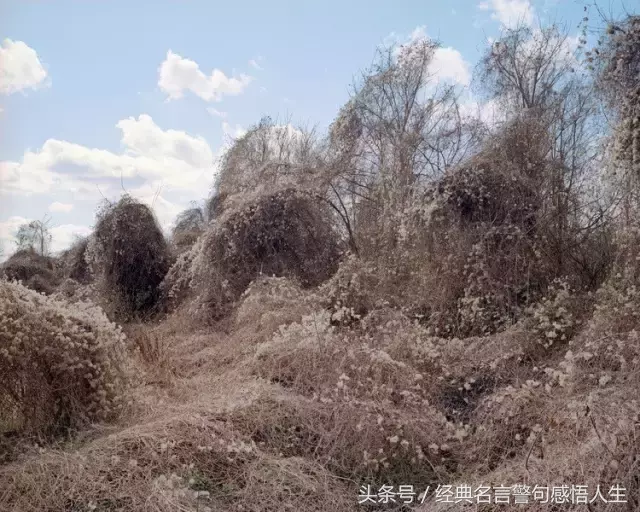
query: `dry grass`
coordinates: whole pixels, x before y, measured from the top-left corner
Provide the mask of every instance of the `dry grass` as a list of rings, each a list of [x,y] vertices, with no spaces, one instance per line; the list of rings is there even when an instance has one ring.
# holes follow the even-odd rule
[[[458,482],[490,485],[524,483],[624,484],[631,502],[638,499],[638,375],[632,371],[640,357],[636,333],[626,320],[626,312],[611,308],[611,293],[604,294],[592,322],[580,328],[575,336],[552,348],[540,343],[540,336],[526,322],[501,333],[461,340],[432,337],[426,329],[392,308],[375,309],[349,327],[331,320],[335,312],[322,309],[318,297],[281,278],[258,280],[248,288],[227,332],[187,328],[179,313],[158,324],[130,325],[127,330],[132,352],[143,370],[133,409],[112,427],[87,433],[65,445],[26,450],[22,458],[0,469],[0,511],[116,510],[170,511],[238,510],[262,511],[287,510],[338,511],[359,510],[357,499],[360,484],[412,484],[417,487]],[[423,510],[445,510],[444,505],[432,503]]]

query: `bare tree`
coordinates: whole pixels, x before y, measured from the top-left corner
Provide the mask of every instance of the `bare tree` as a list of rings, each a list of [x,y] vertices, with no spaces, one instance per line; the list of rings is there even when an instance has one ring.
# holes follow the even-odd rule
[[[521,25],[513,29],[508,29],[500,39],[493,43],[480,62],[481,80],[485,90],[492,98],[500,100],[510,108],[520,108],[531,109],[545,106],[554,101],[559,91],[569,82],[577,64],[574,58],[572,46],[567,34],[554,25],[550,27],[537,30],[525,25]]]
[[[288,121],[283,124],[276,123],[270,117],[265,117],[244,135],[235,141],[222,158],[218,177],[216,183],[216,193],[223,197],[264,187],[274,187],[290,182],[300,185],[313,174],[314,170],[322,166],[320,152],[314,130],[309,130],[303,127],[295,127]]]
[[[172,230],[171,237],[172,242],[179,251],[185,250],[193,245],[198,238],[203,232],[207,221],[204,208],[193,201],[190,208],[183,211],[177,216],[175,224]]]
[[[173,228],[172,233],[174,236],[179,233],[187,231],[194,231],[203,229],[205,222],[205,217],[203,208],[194,203],[187,209],[178,214],[175,225]]]
[[[602,153],[603,119],[592,83],[577,57],[576,48],[566,34],[556,26],[535,30],[524,25],[508,31],[486,51],[480,65],[479,74],[484,92],[509,112],[507,125],[516,126],[515,133],[520,133],[528,126],[540,131],[536,138],[537,152],[527,151],[525,161],[520,160],[526,153],[511,154],[518,166],[527,167],[538,174],[530,177],[536,184],[536,190],[539,200],[537,229],[545,234],[547,257],[555,261],[560,273],[569,265],[585,265],[578,252],[586,237],[605,226],[608,207],[594,185],[599,178],[601,167],[598,156]]]
[[[354,87],[352,98],[341,110],[330,131],[329,144],[333,159],[330,166],[329,197],[351,238],[357,238],[365,217],[390,218],[408,210],[415,200],[420,200],[420,191],[425,185],[462,161],[472,151],[475,132],[463,123],[458,106],[456,90],[453,86],[440,85],[429,69],[439,44],[429,40],[421,39],[404,46],[380,49],[372,66],[363,75],[360,83]],[[389,241],[393,242],[393,234],[389,232]]]
[[[36,220],[20,226],[16,235],[16,242],[18,249],[27,249],[31,248],[41,255],[45,256],[49,254],[52,237],[49,224],[51,219],[46,218],[42,220]]]

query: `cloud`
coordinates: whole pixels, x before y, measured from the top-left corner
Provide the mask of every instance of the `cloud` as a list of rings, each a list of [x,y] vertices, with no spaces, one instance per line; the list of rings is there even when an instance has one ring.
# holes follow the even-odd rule
[[[462,85],[469,85],[471,80],[471,75],[470,66],[459,51],[451,47],[440,47],[435,50],[433,57],[429,65],[428,72],[437,81],[445,81]],[[412,44],[429,39],[425,26],[417,26],[408,37],[408,44]],[[387,45],[398,43],[400,39],[396,34],[392,33],[385,40]],[[396,56],[401,49],[396,48]]]
[[[236,139],[244,136],[248,131],[239,125],[236,125],[234,129],[228,122],[224,121],[222,124],[223,133],[227,136],[232,137],[230,138]]]
[[[250,67],[251,67],[257,70],[263,70],[263,67],[258,63],[263,60],[261,56],[259,56],[254,59],[250,59],[248,63]]]
[[[469,65],[464,59],[459,51],[451,47],[438,48],[435,53],[432,61],[429,67],[429,71],[435,75],[440,80],[449,80],[462,85],[469,85],[471,80],[471,74]]]
[[[49,205],[49,211],[54,212],[66,212],[64,213],[70,212],[73,208],[73,204],[69,204],[58,202],[54,202]]]
[[[207,110],[211,115],[222,118],[226,118],[228,113],[220,111],[212,107],[208,107]]]
[[[487,0],[478,4],[478,9],[486,11],[492,11],[491,18],[498,21],[507,28],[513,28],[522,23],[531,26],[534,21],[534,7],[529,0]]]
[[[85,199],[94,199],[98,193],[97,184],[103,194],[113,188],[120,191],[122,179],[141,179],[163,184],[167,189],[201,193],[203,187],[207,188],[213,176],[215,154],[204,138],[175,130],[163,130],[155,124],[150,116],[143,114],[136,119],[132,117],[119,121],[116,126],[122,131],[121,140],[123,151],[119,153],[93,148],[55,139],[48,139],[39,150],[25,152],[20,162],[6,161],[0,163],[0,192],[19,195],[50,194],[60,190],[89,194]]]
[[[9,257],[16,249],[16,240],[15,236],[20,226],[31,221],[33,219],[29,219],[19,216],[13,216],[4,221],[0,221],[0,261]]]
[[[228,77],[220,69],[214,69],[208,77],[200,70],[199,66],[195,61],[181,57],[169,50],[166,58],[159,67],[159,78],[158,85],[162,91],[168,95],[168,99],[179,99],[183,97],[185,91],[191,91],[205,101],[221,101],[224,96],[236,96],[242,93],[251,82],[252,77],[242,73],[236,77]]]
[[[40,87],[48,86],[47,73],[39,59],[36,51],[21,41],[13,41],[10,39],[5,39],[0,46],[0,93],[5,94],[11,94],[29,89],[37,89]]]
[[[491,99],[483,103],[478,102],[475,98],[470,98],[466,101],[462,101],[460,104],[460,113],[463,118],[468,118],[477,119],[481,121],[490,128],[495,127],[506,119],[505,111],[500,106],[498,100]]]
[[[72,224],[65,224],[57,226],[51,228],[52,241],[51,244],[51,251],[55,253],[69,248],[77,236],[84,237],[90,235],[92,231],[88,226]]]

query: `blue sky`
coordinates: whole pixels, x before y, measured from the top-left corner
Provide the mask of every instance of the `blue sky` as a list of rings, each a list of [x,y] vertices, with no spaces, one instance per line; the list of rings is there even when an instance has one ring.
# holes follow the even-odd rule
[[[55,249],[65,248],[75,234],[89,233],[95,209],[102,196],[115,200],[122,191],[121,180],[128,192],[153,205],[163,227],[169,228],[175,215],[192,201],[207,197],[216,170],[215,161],[229,141],[265,115],[325,129],[349,96],[351,82],[372,61],[377,45],[394,40],[402,42],[420,33],[437,39],[444,45],[436,64],[439,77],[468,87],[474,67],[488,39],[498,37],[501,29],[520,21],[537,25],[560,20],[575,37],[585,2],[580,0],[320,1],[221,2],[115,1],[0,2],[0,241],[6,255],[14,249],[13,235],[21,222],[50,216]],[[600,5],[614,14],[620,13],[623,3],[613,0]],[[470,104],[476,100],[469,94],[465,95]]]

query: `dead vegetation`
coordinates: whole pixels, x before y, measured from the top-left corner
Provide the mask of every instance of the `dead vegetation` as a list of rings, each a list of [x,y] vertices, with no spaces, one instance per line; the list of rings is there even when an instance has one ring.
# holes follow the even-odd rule
[[[129,377],[125,340],[120,328],[110,323],[100,310],[88,304],[81,304],[71,308],[63,301],[53,298],[46,298],[18,284],[0,282],[0,365],[4,379],[0,386],[0,401],[2,405],[0,424],[3,434],[9,430],[21,434],[46,437],[75,430],[96,421],[107,420],[115,416],[122,410],[126,399],[124,395]]]
[[[0,425],[23,444],[0,469],[0,509],[11,511],[185,511],[362,510],[357,501],[360,486],[405,485],[433,489],[423,505],[384,504],[387,510],[459,510],[433,500],[437,485],[559,485],[624,486],[628,511],[640,508],[640,341],[640,283],[637,187],[632,158],[611,159],[626,179],[607,181],[611,195],[591,186],[608,175],[595,157],[597,114],[590,102],[593,84],[569,72],[563,37],[556,29],[534,33],[523,29],[507,32],[501,45],[489,47],[483,61],[493,96],[513,112],[502,124],[481,129],[461,116],[453,90],[438,90],[427,101],[418,94],[431,90],[426,68],[437,46],[427,40],[382,54],[341,112],[327,141],[313,140],[312,134],[264,121],[231,147],[207,214],[197,207],[182,214],[172,235],[175,262],[150,210],[127,197],[103,211],[88,247],[79,244],[63,257],[66,279],[49,299],[16,284],[0,283],[0,362],[7,377],[0,385]],[[618,58],[622,69],[603,62],[599,72],[627,75],[637,26],[635,17],[621,24],[602,59]],[[135,365],[138,378],[131,390],[115,393],[119,368]],[[90,297],[119,313],[129,343],[97,307],[83,303]],[[83,252],[96,270],[96,285],[85,283],[81,256]],[[617,152],[629,150],[631,120],[618,133]],[[52,431],[35,449],[23,442],[34,431]],[[65,444],[52,444],[59,426],[76,429]],[[637,107],[633,95],[626,95],[619,122]],[[119,405],[121,396],[131,396],[129,407],[118,418]],[[601,503],[590,510],[619,511],[618,505]],[[151,319],[140,312],[165,310],[169,314]],[[565,502],[565,510],[582,510],[581,505]],[[477,510],[497,510],[491,503]]]
[[[92,271],[97,277],[104,298],[108,301],[105,306],[115,318],[126,319],[136,315],[150,313],[156,306],[160,298],[159,286],[164,278],[171,263],[168,245],[152,211],[148,207],[125,195],[115,204],[106,203],[98,213],[98,220],[87,251]]]
[[[295,278],[304,287],[314,286],[330,277],[336,267],[339,254],[338,240],[334,234],[326,208],[307,194],[291,189],[286,189],[275,193],[260,196],[237,207],[229,206],[221,216],[212,223],[190,252],[182,255],[170,271],[163,285],[169,298],[180,298],[191,295],[192,307],[205,317],[217,320],[223,317],[238,299],[253,279],[263,275]]]
[[[41,293],[48,295],[54,292],[56,287],[62,280],[61,272],[55,259],[49,256],[39,254],[32,248],[20,250],[16,252],[4,262],[0,268],[0,273],[7,281],[18,281],[27,287]]]

